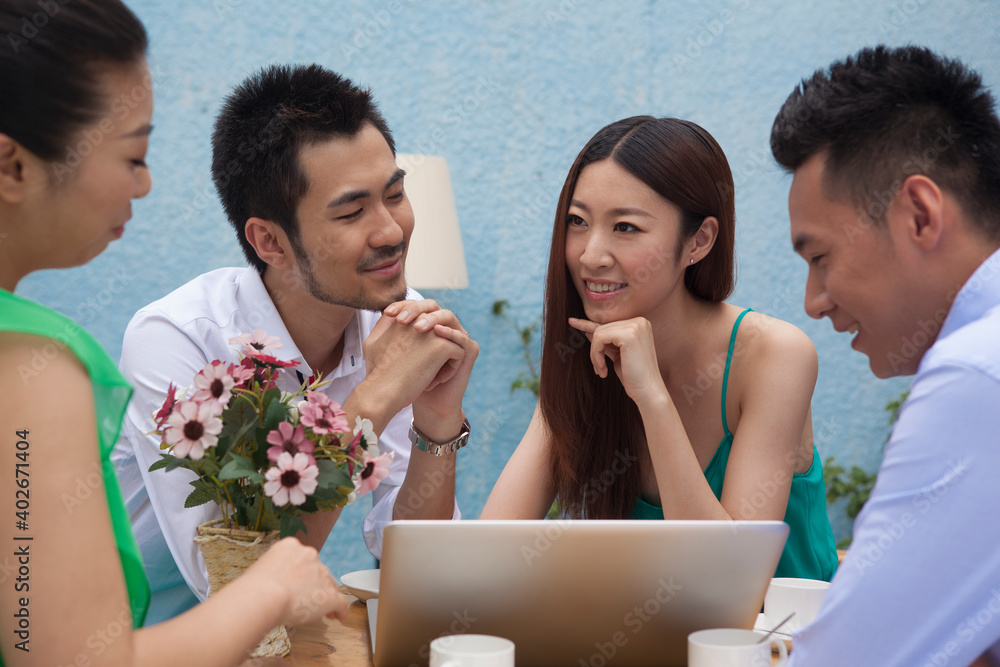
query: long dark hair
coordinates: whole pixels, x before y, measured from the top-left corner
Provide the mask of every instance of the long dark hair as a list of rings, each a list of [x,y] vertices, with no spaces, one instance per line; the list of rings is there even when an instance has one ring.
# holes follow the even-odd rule
[[[5,36],[0,53],[0,132],[12,138],[41,159],[54,162],[64,159],[73,134],[94,122],[106,112],[111,101],[103,94],[100,79],[110,68],[125,69],[142,61],[148,44],[146,32],[138,18],[119,0],[74,0],[70,2],[39,2],[35,0],[0,0],[0,34]]]
[[[684,285],[697,299],[721,303],[734,288],[734,192],[732,175],[724,153],[712,136],[698,125],[680,119],[639,116],[618,121],[601,129],[578,155],[567,176],[557,205],[546,285],[540,391],[540,409],[551,432],[552,476],[563,514],[578,518],[628,518],[640,489],[640,469],[636,464],[644,428],[638,410],[613,372],[604,380],[595,376],[589,357],[589,343],[584,335],[568,326],[567,317],[586,318],[581,298],[570,280],[565,257],[567,213],[580,173],[588,164],[610,158],[681,210],[681,235],[684,240],[696,233],[706,217],[715,216],[719,222],[718,237],[707,256],[685,270]]]

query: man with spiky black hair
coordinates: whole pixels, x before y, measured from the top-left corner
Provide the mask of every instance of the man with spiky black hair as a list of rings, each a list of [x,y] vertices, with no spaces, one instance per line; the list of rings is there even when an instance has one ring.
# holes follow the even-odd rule
[[[770,143],[776,160],[794,176],[788,197],[793,248],[809,263],[804,309],[814,318],[829,317],[835,330],[852,334],[851,347],[867,355],[873,373],[880,377],[914,375],[909,396],[899,411],[872,494],[855,522],[852,546],[835,576],[815,622],[796,634],[792,665],[937,666],[1000,663],[1000,523],[993,514],[1000,505],[1000,147],[1000,126],[993,97],[977,74],[958,61],[943,58],[924,48],[869,48],[814,74],[792,92],[774,122]]]
[[[453,313],[407,289],[403,271],[414,218],[404,187],[405,172],[396,165],[393,138],[369,91],[318,65],[266,67],[240,84],[225,101],[213,133],[213,177],[224,208],[250,266],[209,271],[139,311],[126,330],[120,367],[136,389],[116,452],[121,481],[153,590],[151,622],[174,616],[207,594],[207,573],[193,541],[196,525],[219,515],[215,504],[184,509],[190,473],[184,470],[147,472],[160,453],[151,416],[162,402],[170,383],[183,387],[211,360],[235,358],[231,338],[260,330],[281,340],[273,356],[299,365],[282,370],[281,389],[294,390],[308,377],[320,375],[330,382],[319,391],[341,404],[352,427],[357,417],[372,420],[381,451],[395,453],[390,472],[374,489],[374,505],[362,523],[367,547],[380,558],[382,529],[393,518],[447,519],[459,516],[454,497],[456,452],[470,437],[461,402],[478,349]],[[321,549],[340,511],[304,516],[308,531],[300,540]]]

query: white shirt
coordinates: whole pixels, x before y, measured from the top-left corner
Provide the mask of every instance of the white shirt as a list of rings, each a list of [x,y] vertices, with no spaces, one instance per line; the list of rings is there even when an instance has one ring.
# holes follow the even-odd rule
[[[789,664],[816,667],[839,665],[893,667],[956,667],[968,665],[985,651],[1000,665],[1000,392],[1000,250],[980,266],[959,292],[936,340],[923,357],[884,454],[875,487],[855,523],[853,544],[836,574],[815,622],[794,636],[795,648]],[[935,333],[937,322],[917,322],[910,341]]]
[[[281,389],[292,391],[301,386],[297,371],[307,378],[313,373],[291,338],[255,268],[222,268],[202,275],[137,312],[125,332],[120,369],[136,390],[123,423],[122,435],[112,455],[137,542],[141,550],[153,594],[147,625],[172,617],[198,602],[192,591],[202,600],[209,594],[205,564],[193,540],[197,524],[222,516],[214,502],[192,508],[183,507],[195,473],[184,469],[148,472],[148,467],[160,459],[159,438],[145,435],[155,428],[153,416],[163,403],[170,382],[180,387],[190,386],[196,374],[214,359],[238,361],[236,347],[228,339],[258,329],[279,337],[283,347],[271,353],[282,361],[299,361],[299,366],[282,370]],[[374,505],[363,521],[363,537],[371,554],[380,559],[382,531],[392,517],[394,503],[407,469],[411,446],[407,436],[412,413],[410,406],[391,419],[379,439],[379,450],[396,452],[390,473],[373,492]],[[361,346],[380,316],[377,312],[357,310],[346,327],[341,365],[323,379],[331,380],[321,391],[341,404],[367,375]],[[407,299],[423,298],[410,289]],[[454,518],[460,517],[456,503]]]

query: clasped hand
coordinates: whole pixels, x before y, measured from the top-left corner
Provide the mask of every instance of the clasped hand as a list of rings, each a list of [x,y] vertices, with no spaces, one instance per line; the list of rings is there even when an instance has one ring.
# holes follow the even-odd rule
[[[591,344],[590,357],[595,373],[604,379],[608,376],[607,358],[611,360],[616,374],[630,398],[637,402],[667,391],[659,370],[652,327],[648,319],[637,317],[630,319],[600,324],[585,319],[569,318],[568,322],[571,327],[585,333]]]
[[[415,413],[427,411],[440,420],[461,415],[463,397],[474,362],[478,355],[478,345],[464,329],[455,314],[441,307],[432,299],[417,301],[404,301],[396,302],[387,307],[363,346],[369,377],[374,373],[391,373],[396,382],[402,405],[413,404]]]

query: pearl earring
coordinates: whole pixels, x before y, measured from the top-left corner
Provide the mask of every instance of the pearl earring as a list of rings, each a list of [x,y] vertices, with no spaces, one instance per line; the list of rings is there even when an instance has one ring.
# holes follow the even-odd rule
[[[694,264],[695,261],[694,258],[691,258],[690,261],[691,264]]]

